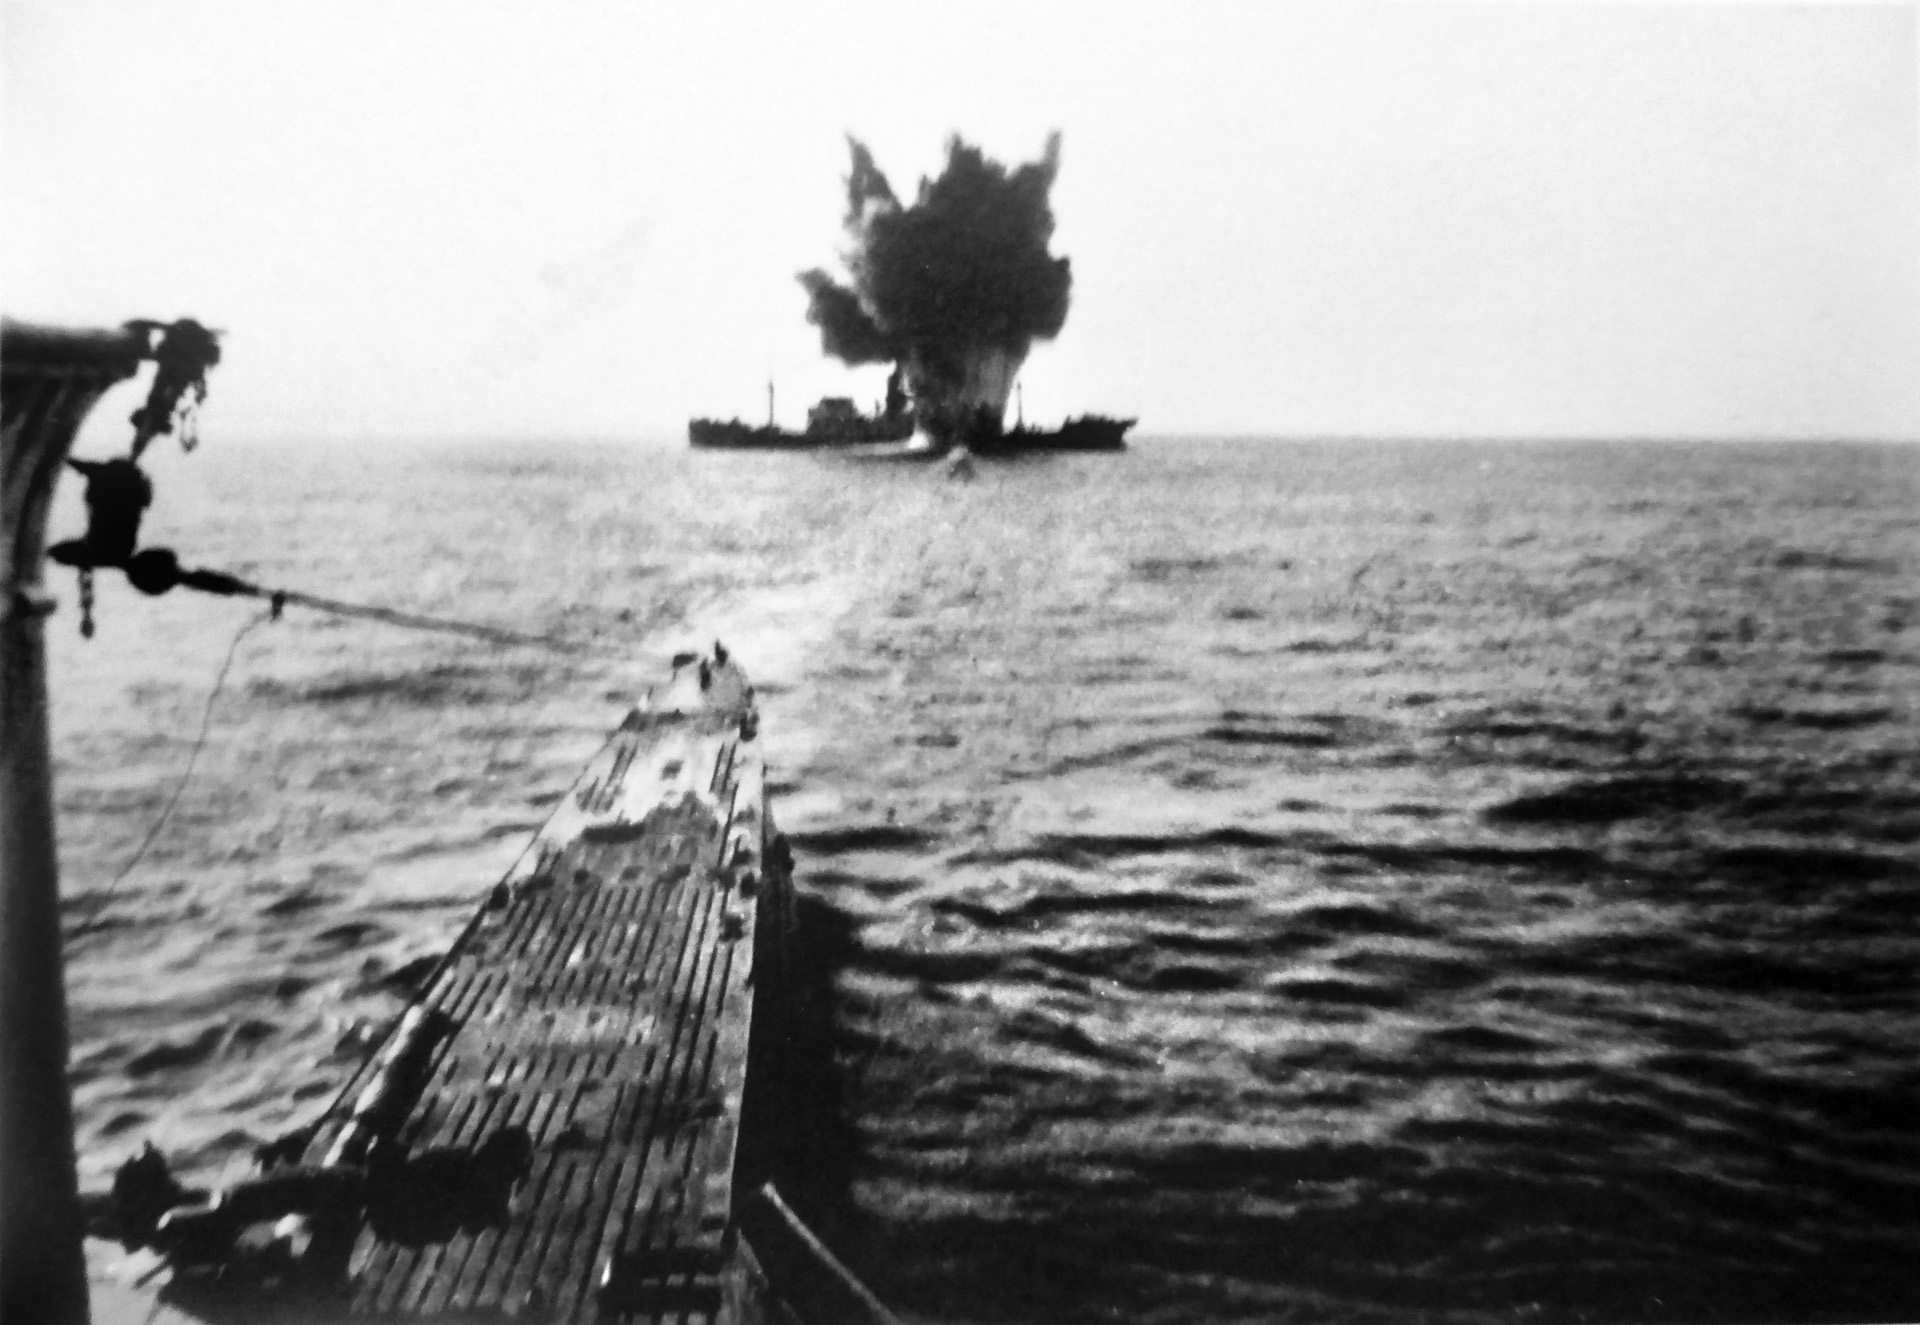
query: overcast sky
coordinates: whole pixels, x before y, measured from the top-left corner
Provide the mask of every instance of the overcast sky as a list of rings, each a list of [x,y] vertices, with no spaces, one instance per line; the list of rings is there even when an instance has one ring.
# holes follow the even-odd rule
[[[884,374],[823,359],[794,274],[838,254],[848,131],[867,141],[903,195],[938,165],[953,130],[1005,160],[1037,157],[1050,129],[1064,133],[1054,249],[1073,258],[1073,306],[1058,341],[1037,347],[1022,376],[1030,418],[1093,410],[1139,415],[1143,433],[1920,437],[1920,123],[1914,6],[1651,4],[879,4],[239,3],[7,3],[4,41],[3,306],[16,317],[92,324],[192,314],[227,331],[206,433],[682,435],[689,414],[760,415],[771,376],[789,424],[821,393],[877,399]]]

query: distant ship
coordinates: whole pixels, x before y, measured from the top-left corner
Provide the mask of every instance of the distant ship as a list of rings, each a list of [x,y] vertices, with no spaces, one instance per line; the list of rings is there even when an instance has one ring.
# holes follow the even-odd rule
[[[886,404],[871,414],[863,414],[849,397],[825,397],[808,411],[807,426],[801,433],[779,428],[774,420],[773,384],[768,385],[769,416],[765,425],[751,425],[738,420],[692,419],[689,424],[690,445],[705,449],[802,450],[903,441],[912,435],[913,421],[897,371],[889,381]]]
[[[689,425],[689,441],[695,448],[790,451],[853,447],[865,454],[895,458],[932,458],[943,453],[935,447],[905,445],[914,434],[914,420],[896,372],[889,382],[886,404],[869,415],[861,413],[849,397],[826,397],[809,410],[806,429],[799,433],[779,428],[774,421],[773,390],[769,383],[769,418],[765,425],[751,425],[738,420],[693,419]],[[1112,452],[1125,450],[1125,435],[1138,421],[1089,414],[1069,419],[1056,429],[1030,428],[1024,421],[1023,413],[1013,429],[989,428],[971,441],[971,450],[984,456],[1034,452]]]

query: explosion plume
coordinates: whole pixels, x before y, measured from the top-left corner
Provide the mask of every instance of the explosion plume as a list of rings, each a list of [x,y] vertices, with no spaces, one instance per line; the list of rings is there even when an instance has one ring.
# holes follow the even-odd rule
[[[915,203],[903,207],[866,147],[852,138],[846,226],[852,244],[843,257],[851,280],[845,285],[820,268],[798,277],[810,296],[809,320],[821,328],[823,350],[851,364],[894,361],[904,369],[919,425],[943,444],[999,433],[1015,375],[1035,340],[1053,338],[1065,323],[1071,283],[1069,260],[1049,254],[1054,221],[1048,197],[1059,165],[1059,134],[1054,133],[1040,160],[1009,170],[955,136],[949,140],[945,168],[937,180],[922,180]]]

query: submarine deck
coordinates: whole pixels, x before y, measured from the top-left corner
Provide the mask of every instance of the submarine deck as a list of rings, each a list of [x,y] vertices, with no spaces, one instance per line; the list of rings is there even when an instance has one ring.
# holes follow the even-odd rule
[[[777,966],[787,879],[765,876],[770,827],[750,689],[735,668],[680,667],[663,703],[634,710],[595,758],[521,861],[475,916],[409,1011],[410,1025],[442,1028],[419,1069],[425,1080],[393,1135],[408,1155],[471,1152],[495,1132],[522,1130],[532,1155],[500,1218],[438,1238],[367,1224],[353,1246],[341,1303],[349,1317],[716,1322],[758,1318],[767,1308],[741,1299],[754,1284],[730,1262],[743,1252],[731,1232],[735,1171],[755,996],[763,966]],[[408,1051],[397,1031],[386,1053],[369,1061],[344,1090],[304,1150],[309,1166],[351,1161],[384,1107],[380,1074]]]

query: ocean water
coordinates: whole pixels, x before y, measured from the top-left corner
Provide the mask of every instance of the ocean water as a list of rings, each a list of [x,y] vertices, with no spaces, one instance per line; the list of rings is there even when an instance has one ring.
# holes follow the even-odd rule
[[[214,437],[192,456],[156,449],[147,541],[276,586],[567,637],[570,651],[500,646],[300,612],[254,627],[255,604],[101,587],[96,638],[79,639],[69,585],[49,642],[82,1184],[95,1189],[149,1137],[199,1180],[239,1176],[252,1146],[320,1110],[619,717],[678,649],[724,638],[760,684],[778,820],[792,835],[816,968],[832,999],[831,1111],[810,1216],[889,1304],[924,1321],[1882,1320],[1920,1318],[1920,450],[1844,445],[1312,443],[1143,439],[1127,454],[984,464],[971,484],[917,468],[583,444],[291,448]],[[113,882],[175,792],[205,714],[208,738],[170,819],[135,869]],[[56,531],[78,527],[78,493],[63,491]]]

